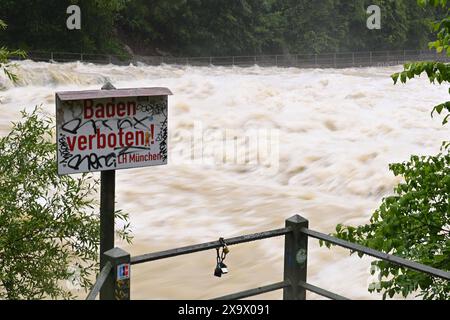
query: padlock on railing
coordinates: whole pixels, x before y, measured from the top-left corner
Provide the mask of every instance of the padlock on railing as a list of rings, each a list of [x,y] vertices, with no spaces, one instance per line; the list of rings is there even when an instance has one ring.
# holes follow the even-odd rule
[[[216,267],[214,272],[214,276],[218,277],[222,277],[221,276],[228,273],[228,268],[223,262],[219,262]]]
[[[228,248],[223,238],[220,238],[219,241],[222,247],[222,253],[220,253],[220,248],[216,248],[217,255],[216,260],[217,263],[214,272],[214,276],[219,277],[220,277],[224,274],[228,274],[228,269],[227,265],[223,262],[225,259],[230,250]]]
[[[222,261],[219,266],[222,273],[223,274],[227,274],[228,272],[228,268]]]

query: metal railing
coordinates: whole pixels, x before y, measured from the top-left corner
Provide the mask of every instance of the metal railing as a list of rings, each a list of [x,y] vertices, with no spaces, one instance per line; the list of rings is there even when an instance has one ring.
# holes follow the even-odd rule
[[[283,300],[306,300],[306,291],[312,292],[324,297],[335,300],[346,300],[347,298],[311,284],[307,282],[308,237],[317,239],[389,262],[396,265],[411,269],[446,280],[450,280],[450,272],[444,271],[396,256],[388,254],[315,231],[308,228],[308,220],[298,215],[288,218],[284,228],[225,239],[228,246],[281,236],[285,236],[284,273],[284,279],[280,282],[219,297],[214,300],[232,300],[246,298],[283,289]],[[117,300],[126,300],[130,298],[130,279],[118,279],[118,268],[125,265],[129,266],[142,263],[219,248],[224,244],[220,240],[204,243],[131,257],[128,253],[119,248],[112,249],[104,253],[107,263],[99,275],[96,282],[87,298],[89,300],[94,300],[102,289],[104,299]]]
[[[86,300],[95,300],[103,286],[112,269],[112,264],[109,262],[107,262],[99,274],[95,283],[87,297]]]
[[[217,56],[189,57],[121,55],[59,52],[31,51],[27,53],[27,58],[37,61],[63,62],[73,62],[78,61],[99,64],[105,64],[126,65],[143,63],[147,65],[159,65],[163,64],[178,65],[203,66],[235,66],[246,67],[256,65],[266,67],[274,66],[278,67],[321,68],[336,68],[357,67],[380,66],[396,65],[405,63],[411,61],[423,61],[430,60],[447,62],[450,61],[446,54],[439,54],[430,50],[397,50],[393,51],[382,51],[348,52],[313,54],[307,54],[265,55],[239,56]],[[14,58],[21,59],[19,56]]]

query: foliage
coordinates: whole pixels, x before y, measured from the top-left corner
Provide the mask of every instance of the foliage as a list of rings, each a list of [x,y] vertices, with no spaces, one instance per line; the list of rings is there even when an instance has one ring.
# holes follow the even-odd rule
[[[430,20],[435,20],[441,13],[413,5],[416,0],[323,0],[319,1],[301,0],[155,0],[67,0],[53,1],[1,0],[0,5],[1,16],[11,24],[10,33],[0,36],[0,40],[8,45],[28,50],[53,50],[95,53],[121,53],[121,44],[127,44],[137,52],[144,54],[201,55],[232,55],[327,52],[344,51],[386,50],[423,48],[429,40],[431,30],[425,27]],[[67,30],[65,23],[67,18],[66,9],[71,4],[79,4],[82,14],[82,30]],[[367,7],[372,4],[379,5],[382,10],[381,30],[367,30]]]
[[[373,214],[368,224],[356,227],[339,225],[336,228],[336,236],[343,239],[443,270],[450,270],[450,143],[445,142],[440,153],[434,156],[412,156],[408,162],[392,164],[388,167],[397,176],[402,176],[405,180],[394,188],[394,195],[384,198],[380,207]],[[450,299],[450,282],[394,265],[384,261],[375,261],[371,264],[376,267],[373,272],[378,272],[379,282],[369,285],[369,291],[383,292],[383,298],[392,297],[396,294],[401,294],[405,297],[415,292],[424,299]],[[405,83],[409,80],[425,72],[431,82],[449,82],[449,64],[440,62],[420,62],[406,64],[403,71],[392,75],[395,84],[399,81]],[[430,48],[434,48],[439,52],[445,51],[450,56],[448,46],[450,37],[448,31],[448,16],[440,22],[434,24],[434,28],[438,33],[438,40],[430,43]],[[419,1],[419,5],[447,6],[447,0]],[[450,102],[446,102],[435,107],[432,112],[440,114],[445,110],[449,111]],[[449,114],[443,120],[444,125],[449,121]]]
[[[67,175],[62,177],[57,174],[56,149],[54,142],[54,128],[51,120],[35,109],[30,115],[22,111],[23,121],[13,124],[12,131],[0,140],[0,298],[15,299],[67,298],[74,296],[70,291],[72,278],[82,287],[90,289],[91,281],[98,271],[99,239],[99,218],[94,209],[94,197],[98,182],[92,175],[84,174],[76,178]],[[128,224],[119,232],[125,239],[129,240]],[[127,215],[119,211],[119,218],[127,220]]]
[[[119,44],[115,33],[114,26],[118,11],[125,6],[126,0],[61,0],[55,1],[37,0],[33,1],[23,0],[1,0],[0,5],[0,11],[3,20],[9,23],[9,32],[0,36],[0,42],[29,51],[34,50],[52,51],[59,50],[66,52],[85,52],[94,53],[98,52],[121,53]],[[67,30],[66,21],[69,16],[66,12],[67,8],[73,4],[79,5],[81,9],[81,30]]]
[[[24,58],[26,53],[21,50],[10,51],[9,49],[3,46],[4,47],[0,47],[0,70],[2,70],[11,81],[15,82],[18,80],[16,75],[12,72],[10,71],[10,67],[14,65],[9,63],[9,61],[10,57],[15,56]],[[0,31],[6,29],[7,27],[6,23],[4,21],[0,20]]]
[[[396,84],[399,79],[402,83],[406,83],[408,80],[425,73],[432,84],[436,82],[440,84],[450,82],[450,64],[441,62],[417,62],[415,63],[409,63],[404,65],[404,70],[401,72],[393,74],[392,78]],[[447,8],[447,0],[418,0],[418,3],[422,6],[430,5],[438,7],[439,6],[446,9],[447,15],[444,19],[433,23],[433,29],[437,34],[437,40],[429,43],[429,47],[434,49],[439,53],[444,53],[450,57],[450,18],[449,13],[450,9]],[[443,125],[447,124],[450,119],[450,102],[448,101],[434,107],[432,111],[432,117],[435,113],[442,114],[446,111],[447,113],[443,120]]]
[[[395,255],[443,270],[450,270],[450,206],[449,202],[450,186],[450,162],[449,143],[442,147],[442,152],[434,156],[412,156],[410,161],[403,163],[391,164],[390,169],[396,176],[401,175],[405,181],[396,186],[394,195],[384,198],[380,207],[375,211],[370,220],[370,224],[355,227],[338,225],[336,229],[336,236],[342,239],[358,243],[371,248]],[[375,261],[371,264],[375,266],[379,273],[380,283],[370,284],[369,291],[383,291],[383,298],[391,297],[395,294],[407,295],[418,291],[424,299],[450,299],[450,282],[436,278],[382,261]]]

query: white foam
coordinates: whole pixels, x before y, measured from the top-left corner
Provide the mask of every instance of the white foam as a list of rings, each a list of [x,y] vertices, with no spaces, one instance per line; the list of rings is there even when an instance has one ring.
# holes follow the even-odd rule
[[[389,75],[402,67],[351,69],[339,70],[223,67],[129,66],[102,66],[79,63],[55,64],[20,61],[17,72],[22,81],[16,86],[1,78],[6,89],[0,92],[0,135],[6,135],[11,121],[19,119],[19,110],[42,104],[49,113],[54,114],[54,91],[94,89],[100,88],[105,79],[110,79],[116,87],[167,86],[175,93],[170,98],[170,150],[187,151],[171,154],[169,166],[122,171],[117,174],[117,207],[129,211],[135,235],[135,246],[127,249],[135,253],[139,250],[157,250],[251,232],[281,227],[287,217],[299,213],[307,217],[314,228],[324,232],[332,232],[336,223],[364,223],[386,194],[390,193],[397,180],[388,170],[389,162],[406,160],[412,153],[429,154],[437,152],[441,141],[449,138],[448,128],[442,127],[439,119],[430,119],[431,107],[447,99],[446,87],[431,86],[426,79],[415,80],[406,85],[394,86]],[[196,121],[202,123],[203,128],[234,129],[256,128],[278,129],[280,138],[278,171],[270,174],[260,168],[237,168],[232,165],[210,165],[189,161],[192,140],[182,132],[193,127]],[[311,252],[311,274],[314,281],[349,297],[367,297],[368,261],[360,261],[356,258],[340,259],[329,258],[334,253],[314,245]],[[283,249],[281,241],[266,241],[245,254],[264,256],[269,262],[258,263],[246,262],[238,270],[232,265],[229,279],[225,287],[230,289],[239,284],[244,289],[262,285],[257,279],[278,281],[282,266]],[[147,274],[148,286],[138,286],[137,296],[179,298],[178,288],[184,276],[170,273],[170,268],[187,262],[190,257],[164,262],[163,274]],[[197,266],[188,273],[199,283],[209,283],[210,274],[200,272]],[[183,291],[189,298],[203,297],[205,288],[200,285]],[[343,282],[343,268],[357,279],[348,286],[338,287]],[[211,252],[211,260],[199,261],[206,270],[213,269],[214,258]],[[164,289],[150,284],[164,277]],[[259,276],[245,278],[246,267]],[[209,286],[207,293],[217,293]]]

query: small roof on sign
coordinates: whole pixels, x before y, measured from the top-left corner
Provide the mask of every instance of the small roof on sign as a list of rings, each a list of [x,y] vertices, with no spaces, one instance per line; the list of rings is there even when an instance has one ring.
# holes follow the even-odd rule
[[[103,90],[96,90],[74,91],[57,92],[56,95],[61,101],[74,100],[94,99],[109,98],[131,97],[144,96],[157,96],[172,95],[172,92],[168,88],[162,87],[149,87],[147,88],[127,88],[123,89]]]

